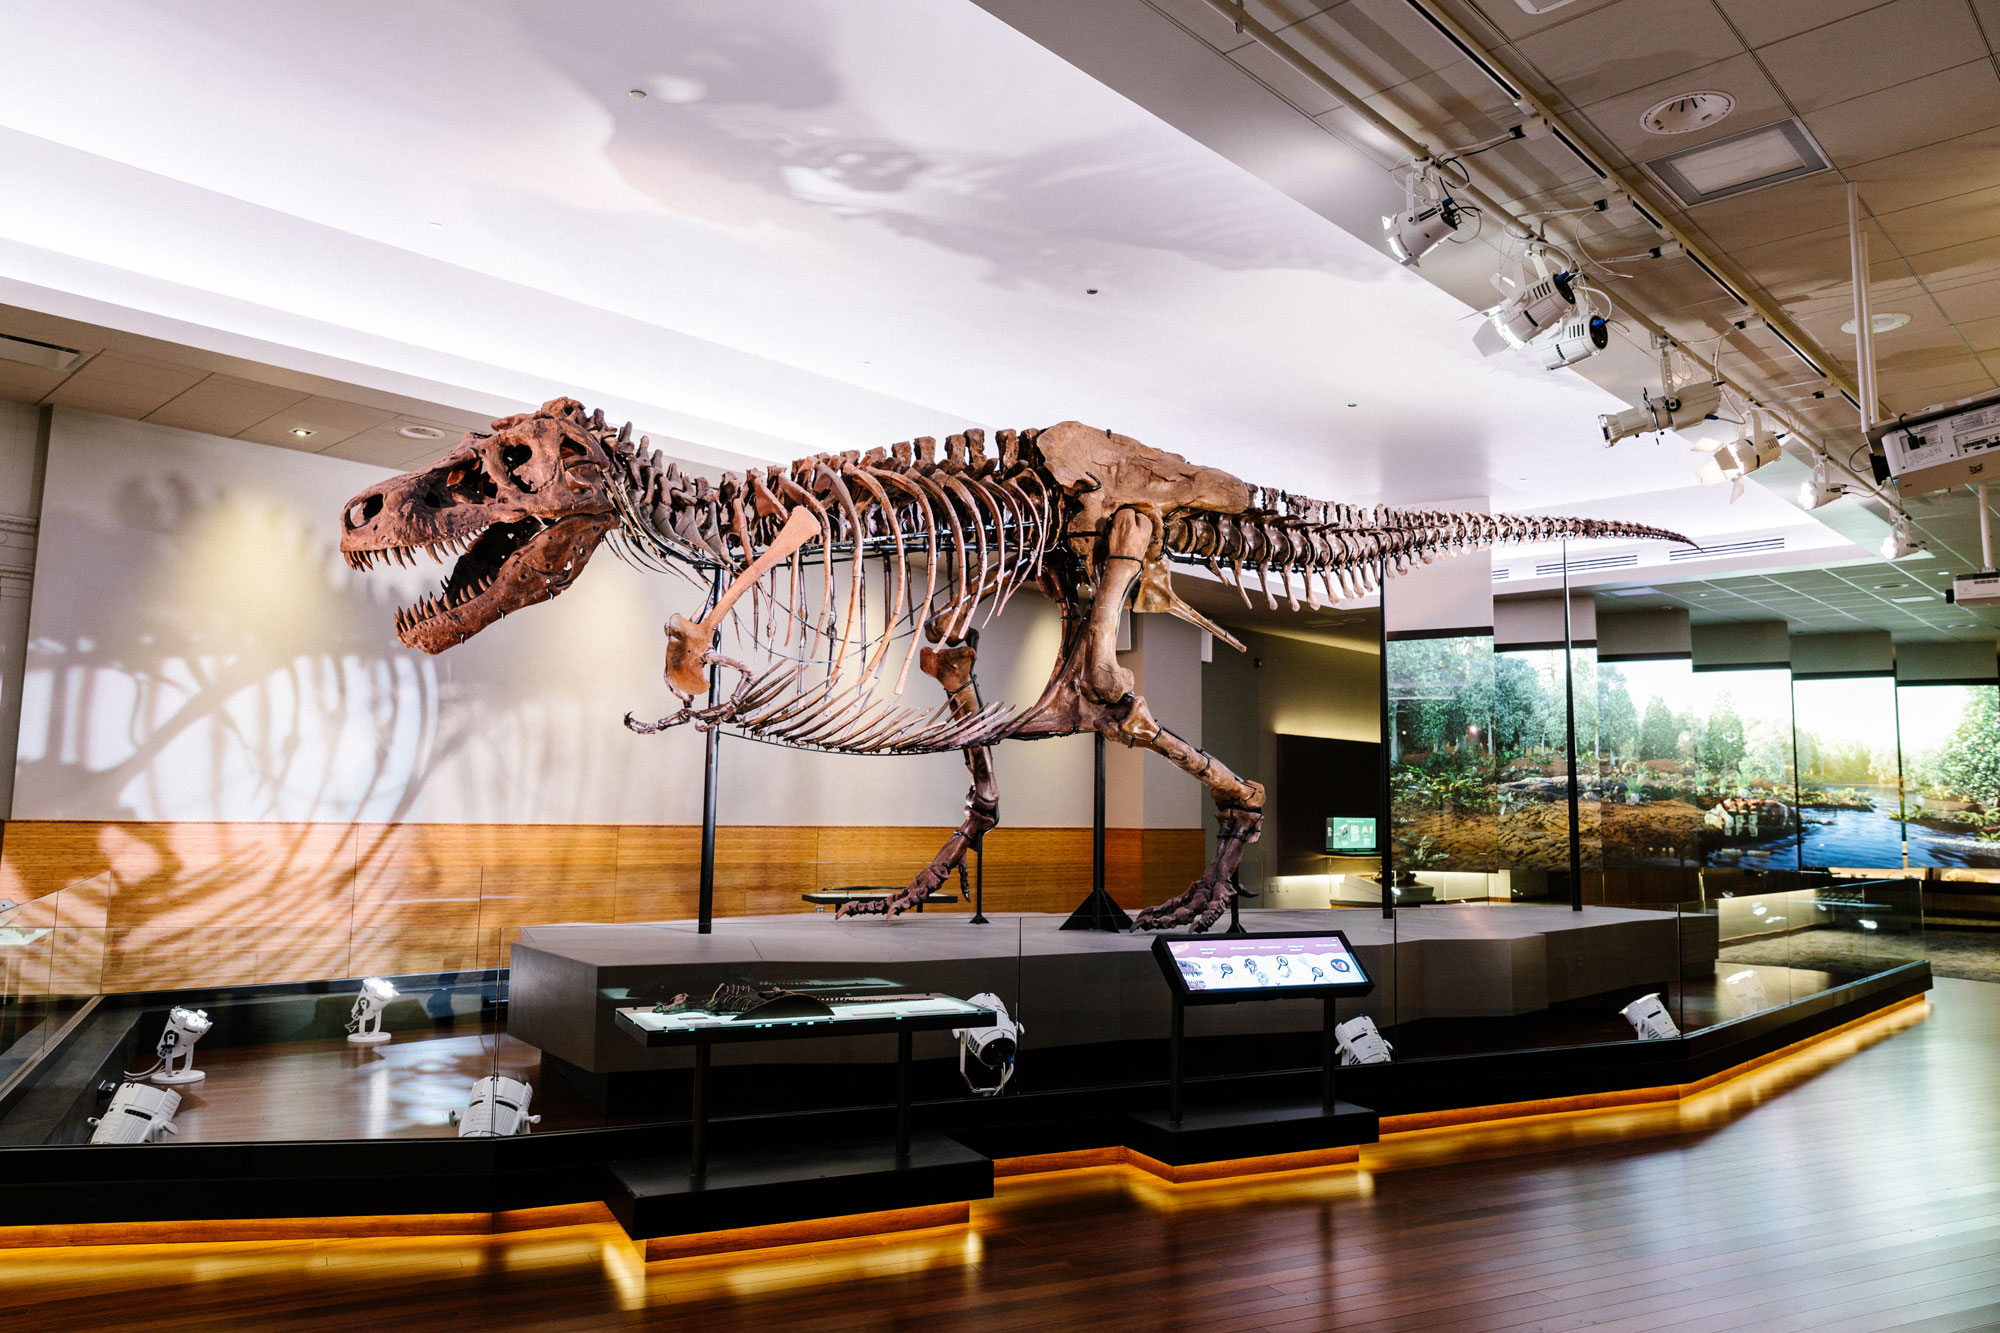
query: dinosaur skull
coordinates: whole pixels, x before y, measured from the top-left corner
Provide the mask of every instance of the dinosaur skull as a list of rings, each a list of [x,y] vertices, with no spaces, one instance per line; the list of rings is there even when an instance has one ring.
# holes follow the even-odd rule
[[[425,470],[402,474],[359,493],[344,508],[341,553],[352,568],[364,570],[387,558],[410,564],[420,550],[442,563],[455,554],[457,562],[439,591],[396,613],[396,637],[410,647],[434,654],[460,643],[511,612],[553,598],[569,586],[618,517],[607,476],[614,461],[577,401],[557,398],[533,413],[496,420],[490,434],[468,434],[450,454]]]

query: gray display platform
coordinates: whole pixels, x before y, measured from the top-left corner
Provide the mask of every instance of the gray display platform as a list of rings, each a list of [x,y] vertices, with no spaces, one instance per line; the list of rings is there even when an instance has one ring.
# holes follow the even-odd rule
[[[511,1035],[594,1075],[688,1066],[688,1051],[645,1048],[616,1027],[616,1008],[686,992],[705,996],[719,981],[879,983],[966,998],[991,991],[1026,1028],[1024,1048],[1165,1038],[1170,1024],[1169,994],[1151,954],[1151,934],[1062,931],[1060,914],[1000,914],[981,927],[959,913],[841,921],[803,914],[722,919],[703,937],[692,922],[542,925],[524,928],[512,951],[508,1027]],[[1341,1015],[1368,1014],[1383,1023],[1426,1018],[1512,1016],[1634,985],[1665,984],[1681,966],[1682,941],[1674,914],[1647,910],[1502,904],[1422,907],[1387,921],[1371,910],[1251,910],[1241,915],[1252,932],[1342,929],[1378,988],[1365,1000],[1342,1002]],[[753,1049],[718,1047],[715,1063],[893,1062],[896,1042],[888,1035],[760,1043]],[[1322,1015],[1319,1000],[1276,1001],[1190,1012],[1188,1035],[1319,1030]],[[917,1033],[917,1058],[945,1058],[955,1051],[949,1032]]]

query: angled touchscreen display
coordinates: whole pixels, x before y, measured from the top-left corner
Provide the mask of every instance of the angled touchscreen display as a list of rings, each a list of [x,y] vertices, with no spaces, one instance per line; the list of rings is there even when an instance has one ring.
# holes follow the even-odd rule
[[[1369,980],[1341,937],[1331,935],[1264,938],[1169,939],[1165,943],[1190,992],[1321,987],[1349,983],[1365,983]]]

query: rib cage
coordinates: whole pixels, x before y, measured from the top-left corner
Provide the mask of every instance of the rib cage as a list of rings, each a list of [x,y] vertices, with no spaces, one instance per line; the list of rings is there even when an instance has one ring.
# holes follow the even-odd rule
[[[710,600],[769,546],[794,506],[806,507],[824,534],[766,573],[729,615],[736,651],[764,665],[743,664],[717,649],[744,677],[726,716],[702,719],[775,744],[840,753],[918,754],[984,745],[1014,733],[1036,710],[992,704],[961,718],[946,703],[926,710],[899,703],[925,640],[955,643],[999,613],[1022,584],[1038,578],[1081,508],[1044,465],[1032,430],[997,432],[998,457],[988,457],[981,429],[947,437],[942,458],[930,437],[864,453],[823,454],[710,482],[681,471],[625,429],[607,431],[600,412],[590,424],[625,472],[613,478],[623,529],[613,537],[626,558],[644,566],[711,574]],[[1465,550],[1509,542],[1617,537],[1684,539],[1662,529],[1614,521],[1354,506],[1250,487],[1251,504],[1234,513],[1180,506],[1164,512],[1158,555],[1169,561],[1202,564],[1249,601],[1253,575],[1272,609],[1279,599],[1319,607],[1319,587],[1334,601],[1367,595],[1390,573]],[[696,719],[692,708],[668,723]]]

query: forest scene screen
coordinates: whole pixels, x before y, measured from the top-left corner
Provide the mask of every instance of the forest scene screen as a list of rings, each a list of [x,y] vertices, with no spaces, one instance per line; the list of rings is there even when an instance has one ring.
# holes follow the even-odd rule
[[[1387,644],[1392,738],[1392,840],[1394,863],[1401,870],[1493,871],[1496,867],[1496,801],[1492,731],[1495,671],[1493,640],[1485,635],[1397,640]]]
[[[1799,791],[1800,851],[1803,864],[1810,868],[1902,868],[1903,834],[1897,740],[1897,691],[1893,676],[1796,679],[1793,686]]]
[[[2000,868],[2000,689],[1993,685],[1905,685],[1897,690],[1910,866]]]
[[[1578,783],[1578,818],[1582,869],[1601,867],[1597,780],[1597,694],[1595,648],[1577,647],[1567,654],[1560,648],[1513,649],[1498,653],[1495,659],[1494,742],[1498,764],[1498,818],[1499,866],[1508,869],[1568,869],[1570,832],[1567,714],[1571,701],[1563,673],[1566,655],[1573,675]]]
[[[1604,863],[1608,867],[1699,867],[1703,821],[1698,766],[1701,725],[1697,716],[1692,665],[1685,657],[1601,663],[1598,669],[1601,820]]]

